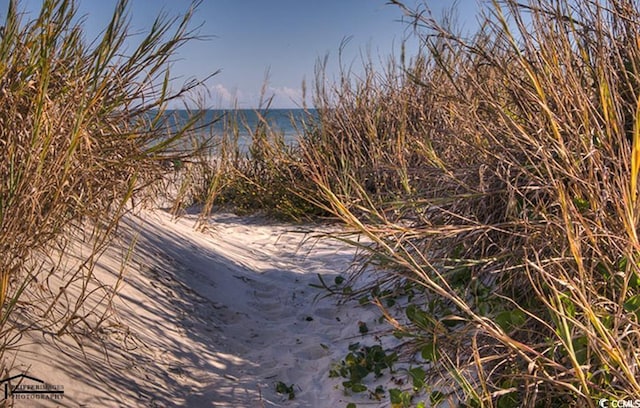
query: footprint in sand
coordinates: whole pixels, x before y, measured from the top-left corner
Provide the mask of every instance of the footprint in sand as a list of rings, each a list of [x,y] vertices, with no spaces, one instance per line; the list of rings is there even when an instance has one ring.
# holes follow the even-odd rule
[[[253,293],[253,297],[257,299],[274,299],[275,297],[276,292],[274,291],[260,291],[254,290]]]
[[[305,347],[294,352],[294,357],[301,361],[313,361],[321,359],[330,355],[329,351],[320,344],[316,344]]]
[[[315,316],[320,318],[329,320],[336,321],[337,317],[338,317],[337,312],[335,308],[319,308],[313,311]]]
[[[251,302],[250,304],[256,308],[256,311],[261,312],[265,312],[271,314],[273,314],[273,312],[281,312],[284,308],[282,303],[280,302]]]

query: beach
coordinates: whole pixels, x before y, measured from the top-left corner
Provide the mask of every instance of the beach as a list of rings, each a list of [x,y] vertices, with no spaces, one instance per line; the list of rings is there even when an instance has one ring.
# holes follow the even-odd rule
[[[37,331],[27,332],[14,353],[14,372],[24,373],[48,383],[63,386],[64,394],[56,399],[37,400],[44,406],[212,406],[216,407],[263,406],[330,406],[348,404],[339,381],[328,377],[330,366],[345,357],[349,345],[362,337],[357,322],[368,322],[373,329],[380,314],[375,307],[355,307],[351,304],[339,304],[338,299],[317,288],[319,274],[328,282],[347,270],[354,256],[353,249],[336,240],[321,239],[307,227],[273,223],[258,217],[240,217],[230,214],[216,214],[204,231],[195,229],[197,217],[189,215],[176,219],[163,210],[148,210],[126,218],[122,227],[123,241],[136,239],[135,250],[123,272],[124,279],[113,302],[113,313],[96,334],[49,336]],[[100,259],[94,275],[100,282],[113,282],[122,264],[122,247],[113,244]],[[275,392],[279,382],[291,388],[292,394]],[[16,406],[32,406],[34,400],[16,401]]]
[[[0,291],[0,407],[324,407],[359,408],[627,406],[640,398],[640,6],[629,0],[505,0],[479,5],[471,32],[456,17],[470,6],[459,4],[440,16],[424,2],[385,1],[404,27],[402,39],[386,53],[375,45],[352,61],[347,46],[358,26],[384,33],[382,21],[366,14],[384,5],[325,2],[314,12],[290,4],[244,7],[235,2],[173,2],[152,21],[153,2],[93,2],[54,0],[7,4],[0,32]],[[188,45],[208,38],[250,59],[238,65],[211,46],[194,53]],[[286,82],[260,71],[261,87],[247,69],[268,65],[271,58],[286,64]],[[317,34],[338,46],[336,56],[302,34],[325,12]],[[199,31],[219,17],[227,37]],[[265,52],[269,44],[291,51],[289,62],[278,52]],[[350,13],[358,24],[331,25]],[[303,40],[305,52],[294,52],[293,40]]]

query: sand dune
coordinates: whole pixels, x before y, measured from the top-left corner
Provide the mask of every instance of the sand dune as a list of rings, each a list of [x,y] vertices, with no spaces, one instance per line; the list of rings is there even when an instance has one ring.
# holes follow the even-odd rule
[[[373,321],[379,314],[376,310],[338,305],[335,298],[326,297],[324,292],[308,285],[318,282],[317,273],[329,280],[346,270],[353,258],[353,251],[336,241],[314,239],[301,228],[263,223],[256,219],[224,215],[215,216],[209,229],[203,232],[194,230],[195,217],[186,216],[176,221],[159,209],[127,218],[123,229],[128,236],[137,238],[136,251],[125,272],[125,281],[114,304],[116,313],[97,335],[54,337],[31,331],[21,341],[13,372],[26,372],[51,384],[63,384],[65,392],[62,400],[38,402],[50,406],[160,406],[229,407],[278,406],[323,407],[347,405],[337,380],[328,378],[329,366],[345,356],[349,344],[359,337],[357,321]],[[121,262],[122,250],[106,251],[95,272],[102,281],[113,280]],[[295,399],[275,392],[279,381],[294,387]]]

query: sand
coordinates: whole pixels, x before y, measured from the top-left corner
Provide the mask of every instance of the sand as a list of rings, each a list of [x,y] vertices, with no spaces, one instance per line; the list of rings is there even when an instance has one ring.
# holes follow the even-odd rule
[[[366,322],[371,331],[384,330],[386,326],[378,321],[380,313],[375,307],[356,307],[352,304],[339,304],[338,299],[326,296],[327,292],[310,286],[319,282],[318,273],[328,282],[346,271],[353,258],[354,250],[339,241],[314,239],[308,228],[267,222],[261,219],[224,214],[213,216],[207,230],[195,230],[196,216],[187,215],[176,220],[162,210],[150,210],[126,218],[122,231],[125,238],[137,240],[135,253],[125,268],[121,268],[124,250],[120,247],[110,248],[99,261],[95,273],[102,282],[116,282],[119,270],[124,270],[124,279],[111,308],[113,312],[98,332],[73,336],[46,335],[41,331],[26,332],[10,356],[14,356],[12,374],[25,373],[49,383],[64,386],[64,396],[57,400],[14,400],[16,406],[110,406],[143,407],[166,406],[221,407],[344,407],[350,401],[364,401],[367,406],[388,406],[388,401],[373,401],[365,395],[346,396],[340,385],[342,380],[328,377],[330,366],[346,356],[349,344],[362,340],[357,322]],[[275,392],[278,381],[293,386],[294,398]]]

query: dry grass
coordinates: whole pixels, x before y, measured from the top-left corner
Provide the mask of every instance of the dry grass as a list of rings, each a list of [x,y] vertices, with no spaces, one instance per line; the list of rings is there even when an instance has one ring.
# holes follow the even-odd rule
[[[183,97],[200,85],[192,81],[176,92],[169,89],[168,61],[178,48],[196,35],[188,29],[192,10],[179,19],[158,18],[145,37],[127,51],[123,47],[128,34],[126,0],[117,4],[110,22],[101,37],[91,44],[87,43],[73,3],[60,0],[44,0],[39,14],[26,21],[13,0],[9,4],[0,44],[0,155],[0,254],[0,352],[12,342],[23,323],[18,324],[12,314],[19,307],[33,311],[31,327],[43,327],[60,334],[84,319],[89,326],[98,326],[105,316],[98,316],[89,324],[81,311],[89,298],[109,303],[116,287],[93,282],[93,266],[113,235],[122,215],[144,201],[148,187],[166,174],[165,161],[191,155],[194,149],[182,149],[200,114],[195,112],[184,126],[169,128],[165,111],[169,101]],[[75,272],[66,270],[60,262],[79,235],[92,249]],[[76,299],[64,290],[70,284],[82,286]],[[59,285],[49,286],[51,276]]]
[[[324,215],[320,208],[309,202],[314,195],[315,188],[312,183],[303,173],[302,169],[304,165],[298,146],[285,141],[284,133],[275,127],[269,118],[271,99],[266,99],[262,107],[253,112],[257,119],[254,123],[248,123],[241,110],[228,111],[219,120],[223,121],[223,130],[221,134],[211,135],[215,143],[211,149],[199,155],[179,176],[180,183],[179,192],[173,209],[176,214],[190,206],[199,206],[202,220],[213,211],[223,209],[232,210],[240,214],[260,212],[268,216],[298,222]],[[313,120],[313,113],[306,112],[307,119],[301,124],[291,117],[292,125],[306,127],[307,121]]]
[[[640,15],[635,2],[623,0],[593,1],[531,0],[523,4],[510,0],[492,3],[477,35],[464,39],[419,10],[412,10],[395,1],[414,21],[425,50],[414,61],[380,74],[369,68],[361,79],[345,74],[336,86],[327,85],[320,72],[316,94],[320,117],[317,127],[301,140],[304,176],[313,180],[315,191],[310,200],[365,235],[376,244],[368,263],[421,285],[450,308],[460,323],[454,331],[441,332],[441,324],[411,330],[424,343],[446,341],[459,332],[460,356],[442,362],[465,392],[464,400],[473,406],[549,406],[553,403],[592,407],[599,398],[620,398],[640,395],[639,317],[640,299],[637,180],[640,167],[639,151],[638,78],[640,71]]]
[[[429,292],[432,302],[412,305],[430,318],[401,329],[417,344],[448,351],[438,362],[461,393],[456,397],[468,406],[594,406],[599,398],[616,399],[639,395],[640,289],[637,180],[640,169],[640,125],[638,83],[640,72],[640,13],[632,0],[529,0],[524,4],[507,0],[490,4],[477,34],[465,39],[421,10],[410,10],[398,1],[391,1],[411,16],[424,48],[412,61],[390,62],[383,73],[366,62],[364,75],[356,78],[346,70],[336,85],[327,83],[320,63],[315,90],[317,117],[305,125],[297,147],[288,147],[263,119],[254,130],[248,156],[236,146],[243,121],[228,117],[228,132],[213,156],[208,150],[183,172],[175,211],[194,203],[202,203],[204,215],[218,205],[231,205],[242,211],[262,210],[295,219],[329,213],[369,239],[367,265],[377,267],[389,285],[408,280]],[[41,90],[54,89],[60,70],[37,69],[45,74],[44,82],[15,81],[18,90],[8,108],[11,124],[28,114],[30,126],[7,139],[7,156],[1,218],[13,235],[0,241],[19,243],[7,250],[5,273],[10,282],[22,267],[20,250],[37,251],[80,220],[110,214],[115,220],[138,187],[160,174],[157,166],[168,145],[156,144],[162,113],[149,122],[137,98],[127,99],[121,75],[107,65],[110,53],[99,46],[76,72],[90,95],[69,92],[79,98],[59,106]],[[6,312],[20,292],[24,279],[4,285]],[[70,129],[70,140],[59,136],[32,138],[50,128]],[[69,106],[79,106],[78,114],[61,115],[68,123],[52,113]],[[163,87],[150,89],[161,105],[167,97]],[[93,185],[97,174],[107,174],[107,184]],[[30,185],[35,185],[38,199],[31,200]]]

